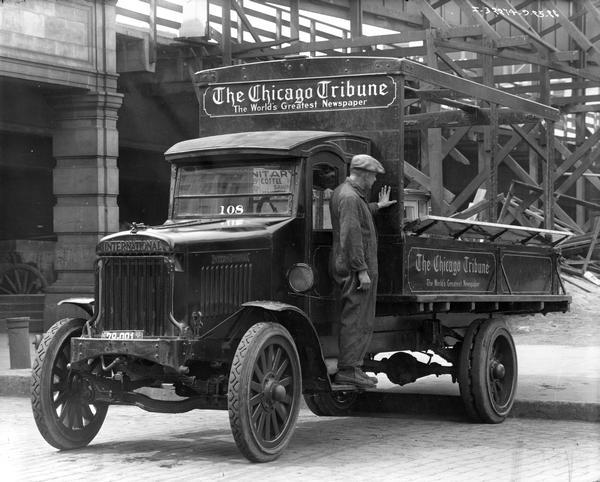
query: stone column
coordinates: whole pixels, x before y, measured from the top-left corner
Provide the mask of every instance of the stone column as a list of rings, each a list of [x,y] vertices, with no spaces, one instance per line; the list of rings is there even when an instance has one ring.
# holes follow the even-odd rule
[[[53,141],[53,153],[56,160],[53,182],[53,190],[57,200],[54,209],[54,231],[57,236],[55,268],[57,273],[57,281],[47,289],[44,316],[44,330],[48,329],[55,321],[66,316],[81,316],[85,314],[77,308],[55,305],[61,299],[79,296],[93,296],[95,247],[100,237],[118,230],[118,175],[117,164],[118,150],[117,113],[122,101],[122,95],[117,93],[93,92],[88,93],[53,96],[49,100],[56,113]]]

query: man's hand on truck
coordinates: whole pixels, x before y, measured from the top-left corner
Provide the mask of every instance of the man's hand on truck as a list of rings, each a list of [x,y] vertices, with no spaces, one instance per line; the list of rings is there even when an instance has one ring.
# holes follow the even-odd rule
[[[394,200],[389,200],[391,189],[391,187],[387,185],[384,185],[381,189],[379,193],[379,200],[377,204],[380,209],[385,208],[394,204],[398,201]]]

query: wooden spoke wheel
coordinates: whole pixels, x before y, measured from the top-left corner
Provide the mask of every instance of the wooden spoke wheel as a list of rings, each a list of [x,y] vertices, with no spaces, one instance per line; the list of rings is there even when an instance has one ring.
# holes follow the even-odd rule
[[[350,414],[358,399],[358,391],[337,391],[335,392],[327,392],[304,395],[305,402],[310,410],[315,414],[319,416],[344,416]]]
[[[467,330],[461,349],[458,372],[459,387],[468,416],[474,421],[488,423],[500,423],[507,417],[513,405],[517,386],[518,370],[516,350],[512,336],[503,322],[489,319],[484,321],[478,320],[472,323]]]
[[[31,294],[42,293],[48,285],[40,271],[31,265],[19,263],[10,266],[0,273],[0,294]]]
[[[71,338],[81,335],[85,320],[69,318],[56,322],[44,336],[37,350],[36,358],[32,368],[32,407],[35,421],[41,434],[50,445],[62,450],[79,448],[87,445],[96,435],[100,429],[107,413],[108,405],[104,403],[94,403],[92,388],[79,374],[68,369],[66,365],[70,362]]]
[[[289,442],[294,430],[299,410],[301,389],[301,369],[298,354],[292,337],[284,327],[276,323],[257,323],[247,331],[238,346],[231,367],[228,389],[228,407],[231,427],[236,444],[244,456],[254,462],[265,462],[278,458]]]

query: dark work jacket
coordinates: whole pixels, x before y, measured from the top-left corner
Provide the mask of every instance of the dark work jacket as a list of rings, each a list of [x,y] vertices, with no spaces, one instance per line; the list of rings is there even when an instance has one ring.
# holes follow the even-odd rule
[[[359,271],[368,270],[370,277],[377,277],[378,270],[377,261],[377,239],[373,216],[379,209],[377,203],[368,203],[363,189],[349,178],[346,178],[345,182],[336,188],[331,199],[330,208],[333,231],[332,264],[332,274],[337,281]]]

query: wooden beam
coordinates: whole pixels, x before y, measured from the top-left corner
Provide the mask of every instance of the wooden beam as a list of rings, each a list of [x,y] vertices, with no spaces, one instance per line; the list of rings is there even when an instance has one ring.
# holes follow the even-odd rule
[[[256,33],[254,28],[248,19],[244,10],[239,4],[237,0],[230,0],[232,5],[234,8],[239,18],[244,26],[248,31],[251,35],[255,42],[261,42],[260,36]],[[243,34],[241,37],[241,42],[243,42]]]
[[[537,153],[540,157],[547,161],[547,154],[542,147],[538,144],[536,140],[521,128],[516,125],[512,125],[513,130]]]
[[[355,0],[352,2],[350,2],[350,34],[352,39],[362,37],[363,33],[362,27],[363,23],[363,11],[362,0]],[[362,52],[360,47],[355,47],[351,49],[351,52],[356,53]]]
[[[541,38],[523,18],[517,15],[513,17],[501,14],[501,17],[512,26],[524,33],[534,42],[542,47],[544,52],[549,51],[553,52],[558,50],[556,47]],[[506,0],[496,0],[496,6],[504,5],[507,9],[515,8]],[[492,8],[486,0],[480,0],[482,4],[486,5],[490,9]]]
[[[278,56],[296,54],[300,52],[313,51],[323,51],[359,47],[369,47],[375,45],[385,44],[406,43],[416,40],[425,40],[425,32],[405,32],[405,33],[363,37],[351,39],[336,39],[314,42],[298,42],[294,45],[289,47],[277,49],[258,49],[242,55],[241,57],[252,57],[269,55]],[[386,51],[380,51],[385,55]]]
[[[590,153],[587,157],[583,159],[577,168],[571,174],[555,191],[558,194],[564,194],[592,165],[596,161],[600,158],[600,155],[596,152]]]
[[[459,7],[466,17],[472,19],[481,26],[483,31],[487,37],[493,41],[496,41],[500,39],[500,35],[494,30],[469,0],[455,0],[455,2]]]
[[[464,126],[456,129],[452,135],[447,139],[444,138],[442,149],[442,158],[445,158],[449,154],[451,150],[455,149],[457,145],[464,136],[471,130],[471,126]],[[468,166],[469,162],[466,163]]]
[[[559,13],[558,21],[563,27],[574,41],[582,48],[585,53],[598,62],[600,59],[600,50],[596,47],[593,44],[577,26],[572,23],[569,19],[559,8],[554,0],[550,0],[550,2]]]
[[[468,201],[476,190],[488,179],[489,173],[489,169],[484,169],[477,174],[467,185],[454,199],[450,204],[447,212],[452,213],[456,212],[460,207],[463,204]]]
[[[562,106],[563,105],[578,104],[586,102],[596,102],[600,101],[600,95],[573,95],[575,96],[563,97],[555,97],[553,100],[553,105],[558,105]]]
[[[524,98],[505,93],[497,89],[473,82],[469,80],[446,74],[438,70],[430,68],[421,64],[407,60],[402,60],[400,66],[401,70],[407,75],[421,79],[427,79],[427,81],[441,87],[459,91],[468,96],[494,103],[520,111],[532,113],[536,116],[558,120],[559,116],[558,110]]]
[[[231,65],[232,61],[231,26],[231,9],[232,5],[231,2],[236,0],[222,0],[222,16],[221,20],[222,30],[221,49],[222,53],[222,63],[225,67]]]
[[[525,54],[515,51],[505,49],[489,48],[480,46],[472,42],[468,42],[453,40],[437,40],[436,45],[456,50],[482,53],[512,60],[517,60],[523,63],[527,63],[546,66],[556,70],[592,80],[600,81],[600,74],[593,73],[588,69],[578,69],[570,67],[559,62],[553,61],[534,54]]]
[[[404,163],[404,176],[416,182],[423,187],[428,191],[431,191],[431,181],[430,177],[406,161]],[[455,198],[452,192],[444,188],[443,194],[443,198],[446,203],[450,203]]]
[[[416,0],[423,15],[429,22],[431,27],[439,29],[449,28],[451,26],[431,7],[430,2],[424,0]]]
[[[556,170],[554,176],[554,180],[556,181],[576,163],[580,159],[594,146],[600,141],[600,129],[599,129],[591,136],[568,157]]]
[[[428,128],[445,127],[453,128],[463,126],[472,126],[472,127],[489,125],[490,113],[490,108],[477,109],[476,115],[460,110],[446,110],[438,112],[434,115],[431,113],[424,113],[410,114],[405,116],[405,128],[408,130],[420,130]],[[510,109],[499,109],[499,125],[506,125],[532,123],[536,123],[539,119],[536,115],[521,112]]]

